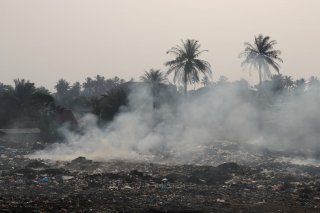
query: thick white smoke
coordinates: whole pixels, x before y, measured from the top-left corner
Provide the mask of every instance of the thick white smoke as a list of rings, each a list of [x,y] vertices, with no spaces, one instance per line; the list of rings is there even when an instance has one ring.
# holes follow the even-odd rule
[[[190,94],[187,99],[181,98],[181,102],[173,105],[163,104],[159,109],[153,110],[151,93],[149,89],[141,87],[132,91],[129,96],[129,105],[126,111],[120,113],[108,126],[102,129],[96,125],[96,118],[92,115],[85,116],[81,122],[85,133],[81,135],[65,131],[68,143],[54,145],[43,151],[35,153],[33,157],[47,158],[57,160],[70,160],[82,156],[96,160],[125,159],[133,159],[137,160],[152,159],[156,156],[165,155],[175,150],[176,155],[182,154],[187,158],[189,153],[198,145],[214,145],[216,141],[225,140],[243,144],[253,144],[257,146],[278,150],[287,150],[295,152],[309,153],[319,149],[320,127],[319,98],[316,93],[309,92],[308,95],[291,96],[288,101],[282,101],[277,104],[260,103],[256,93],[238,84],[228,84],[212,89],[204,89],[194,94]]]

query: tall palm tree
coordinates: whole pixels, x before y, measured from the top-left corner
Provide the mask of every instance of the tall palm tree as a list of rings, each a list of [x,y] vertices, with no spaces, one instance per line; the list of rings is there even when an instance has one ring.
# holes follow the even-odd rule
[[[248,65],[252,66],[258,70],[259,76],[259,86],[261,86],[262,80],[265,76],[269,78],[272,76],[269,66],[276,70],[279,75],[279,71],[280,65],[278,64],[284,62],[279,56],[282,52],[278,50],[274,50],[274,46],[278,43],[274,40],[270,40],[270,36],[264,36],[261,34],[255,37],[254,44],[250,44],[248,41],[244,43],[245,47],[244,51],[238,56],[244,59],[241,66]]]
[[[211,68],[210,64],[206,61],[197,58],[201,55],[200,54],[208,50],[200,51],[200,43],[196,40],[192,40],[188,39],[185,41],[182,40],[182,46],[177,45],[176,47],[172,47],[166,54],[172,54],[175,56],[175,60],[167,61],[164,65],[169,66],[169,70],[167,72],[168,75],[174,72],[174,79],[173,77],[174,82],[178,81],[183,83],[184,87],[185,95],[187,94],[187,85],[188,83],[192,84],[194,80],[197,84],[200,80],[199,77],[199,73],[206,75],[211,75]]]
[[[149,83],[151,83],[152,88],[153,104],[153,108],[155,109],[157,104],[156,103],[156,97],[158,93],[159,85],[161,83],[163,83],[167,81],[167,77],[165,73],[164,73],[159,70],[150,69],[149,71],[145,71],[144,75],[139,78],[144,82]]]

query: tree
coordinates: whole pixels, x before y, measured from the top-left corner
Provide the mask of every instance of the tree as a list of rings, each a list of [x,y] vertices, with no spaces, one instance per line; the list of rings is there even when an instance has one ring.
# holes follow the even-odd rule
[[[20,110],[18,111],[22,114],[27,112],[31,106],[32,98],[32,96],[36,90],[34,83],[29,82],[24,79],[14,79],[14,97],[16,101],[17,106]]]
[[[288,89],[289,90],[293,87],[294,83],[294,81],[293,81],[291,76],[285,76],[284,75],[283,80],[284,87]]]
[[[84,80],[86,81],[82,84],[83,91],[83,95],[87,97],[89,97],[94,96],[93,85],[94,83],[92,78],[88,77]]]
[[[100,121],[111,121],[120,110],[121,107],[127,105],[128,103],[128,92],[126,89],[120,88],[114,88],[109,91],[99,99],[94,99],[92,100],[93,108],[93,113],[97,115],[98,116]]]
[[[112,78],[112,81],[117,85],[119,85],[125,83],[125,80],[124,79],[120,79],[118,76],[114,76],[116,77]]]
[[[64,79],[62,78],[61,77],[54,87],[56,89],[56,93],[54,94],[55,98],[57,104],[63,106],[69,106],[69,105],[71,101],[71,97],[69,93],[70,89],[70,83]]]
[[[94,89],[94,91],[96,94],[105,93],[107,91],[106,88],[105,81],[105,77],[103,76],[97,75],[96,77],[95,75],[95,80],[93,85]]]
[[[314,89],[318,88],[319,90],[320,86],[320,82],[318,78],[314,76],[311,76],[308,81],[308,85],[310,89]]]
[[[51,120],[48,115],[54,106],[54,98],[49,94],[45,88],[36,88],[33,83],[30,82],[23,79],[14,79],[14,87],[11,88],[1,93],[0,94],[0,126],[5,125],[10,127],[10,125],[14,125],[17,127],[38,127],[43,129],[43,120]]]
[[[145,82],[152,83],[162,83],[166,82],[167,78],[165,74],[166,73],[164,73],[159,70],[150,69],[149,71],[145,71],[144,75],[140,77],[141,80]]]
[[[300,94],[304,92],[307,85],[306,80],[303,78],[299,79],[294,82],[294,87],[296,94]]]
[[[0,83],[0,93],[3,92],[5,92],[9,90],[12,90],[12,87],[10,85],[6,85],[2,83]]]
[[[69,91],[69,94],[74,98],[76,98],[80,96],[81,92],[81,86],[80,82],[75,82],[72,86]]]
[[[46,88],[42,86],[41,86],[37,88],[36,87],[36,92],[39,92],[44,94],[51,95],[51,92]]]
[[[210,81],[208,76],[204,76],[201,80],[201,84],[202,83],[204,87],[206,87],[210,85]]]
[[[68,91],[70,88],[70,83],[65,80],[61,78],[57,83],[54,88],[57,90],[57,94],[58,96],[62,96],[66,95]]]
[[[33,104],[32,97],[36,89],[33,82],[32,84],[24,79],[14,79],[14,87],[9,87],[1,93],[0,114],[0,118],[2,125],[8,125],[12,124],[16,122],[18,126],[19,125],[25,125],[30,124],[31,120],[35,119],[35,112]]]
[[[276,75],[272,75],[271,78],[271,88],[270,88],[271,90],[274,94],[282,92],[285,87],[284,81],[284,77],[280,74]]]
[[[200,54],[208,50],[200,51],[200,43],[196,40],[192,40],[188,39],[185,41],[182,40],[182,46],[177,45],[176,47],[172,47],[166,54],[172,54],[175,56],[175,60],[167,61],[164,65],[169,66],[169,70],[167,72],[168,75],[174,72],[174,79],[173,77],[174,82],[178,81],[183,83],[184,87],[185,95],[187,94],[187,85],[188,83],[192,84],[193,79],[197,84],[199,81],[199,73],[206,75],[211,75],[210,64],[206,61],[197,58],[201,55]]]
[[[105,77],[100,75],[96,75],[93,79],[89,77],[84,80],[86,81],[82,84],[83,90],[83,95],[87,97],[93,98],[97,98],[101,95],[104,94],[110,90],[121,84],[125,82],[125,80],[120,78],[116,76],[113,78],[106,79]]]
[[[147,83],[150,83],[152,87],[153,105],[154,110],[156,107],[156,96],[158,95],[159,85],[161,83],[163,83],[167,81],[167,77],[166,77],[165,73],[164,73],[159,70],[150,69],[149,71],[145,71],[144,75],[140,77],[141,80]]]
[[[258,70],[259,78],[259,88],[261,85],[263,77],[268,77],[269,79],[272,75],[269,67],[271,66],[274,70],[275,69],[279,75],[280,63],[284,62],[279,56],[282,52],[278,50],[274,50],[274,46],[278,43],[274,40],[270,40],[270,36],[263,36],[261,33],[259,36],[255,37],[254,44],[250,44],[248,41],[244,43],[245,47],[244,51],[238,56],[245,59],[242,63],[242,66],[250,65],[251,66]]]

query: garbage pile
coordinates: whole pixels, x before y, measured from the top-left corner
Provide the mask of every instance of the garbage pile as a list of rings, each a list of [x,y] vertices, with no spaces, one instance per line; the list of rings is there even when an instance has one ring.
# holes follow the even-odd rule
[[[315,166],[298,165],[277,160],[279,155],[270,153],[268,155],[254,154],[247,154],[248,159],[257,158],[255,162],[247,163],[236,157],[240,152],[234,152],[234,162],[228,161],[233,151],[229,145],[219,149],[220,158],[212,146],[201,156],[194,154],[189,156],[193,164],[175,163],[168,163],[171,159],[166,158],[157,163],[151,162],[135,162],[119,161],[97,162],[81,156],[69,162],[25,158],[24,154],[30,151],[0,146],[0,206],[1,212],[320,212],[320,168]]]

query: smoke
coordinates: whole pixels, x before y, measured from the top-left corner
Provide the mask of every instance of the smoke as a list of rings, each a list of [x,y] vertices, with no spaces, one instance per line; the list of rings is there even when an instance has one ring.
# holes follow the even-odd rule
[[[265,145],[275,149],[290,150],[294,152],[300,152],[306,155],[311,154],[318,154],[320,146],[320,115],[319,111],[320,107],[319,91],[313,90],[291,97],[290,101],[277,107],[272,113],[267,114],[272,120],[271,125],[262,132],[265,134]]]
[[[270,101],[268,97],[259,97],[256,91],[251,90],[240,83],[228,83],[224,85],[217,86],[213,89],[205,88],[190,93],[187,98],[176,97],[172,103],[166,103],[154,110],[152,103],[153,99],[149,87],[138,87],[132,90],[129,96],[129,104],[127,108],[118,114],[112,122],[104,128],[98,127],[96,117],[89,114],[82,118],[80,123],[84,134],[78,134],[63,130],[68,142],[56,144],[44,150],[34,153],[32,157],[60,160],[71,160],[81,155],[94,160],[104,161],[115,159],[156,161],[169,156],[183,158],[187,160],[191,153],[195,151],[195,147],[202,146],[213,146],[222,140],[240,144],[250,144],[257,147],[303,154],[307,155],[314,154],[319,150],[320,126],[320,115],[319,111],[320,99],[316,92],[311,91],[305,94],[295,95],[284,94]]]

